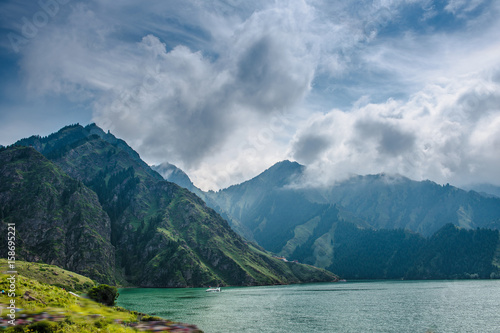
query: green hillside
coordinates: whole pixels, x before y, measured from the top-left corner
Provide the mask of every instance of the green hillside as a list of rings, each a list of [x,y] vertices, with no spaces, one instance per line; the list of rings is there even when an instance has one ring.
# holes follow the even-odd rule
[[[465,278],[479,276],[484,278],[497,277],[497,256],[492,252],[498,242],[498,230],[500,226],[500,199],[462,190],[449,185],[442,186],[430,181],[417,182],[404,177],[383,174],[353,177],[332,186],[316,187],[300,186],[304,167],[295,162],[283,161],[273,166],[253,179],[217,192],[208,192],[203,194],[209,204],[232,223],[233,228],[266,249],[291,259],[328,269],[344,277],[373,279],[396,278],[424,279],[429,278]],[[455,225],[459,231],[457,236],[454,228],[444,228],[449,224]],[[440,241],[447,246],[436,246]],[[451,243],[448,238],[456,240]]]
[[[12,147],[0,151],[0,210],[2,234],[7,234],[7,223],[15,223],[16,231],[16,254],[18,259],[53,264],[78,272],[104,283],[115,283],[115,250],[110,241],[110,219],[100,204],[97,195],[80,181],[71,178],[61,169],[32,148],[20,147]],[[7,258],[7,247],[0,247],[0,257]]]
[[[77,297],[58,287],[48,285],[22,276],[18,276],[16,294],[14,298],[10,297],[5,294],[0,295],[0,302],[5,310],[11,300],[15,300],[15,306],[23,311],[17,311],[15,325],[6,332],[34,332],[40,330],[51,332],[55,331],[62,332],[136,332],[134,330],[115,323],[115,320],[130,322],[137,321],[137,316],[129,312],[123,312],[103,306],[88,299]],[[25,325],[27,330],[23,330],[23,317],[30,318],[40,318],[43,312],[47,320]],[[0,288],[8,290],[7,275],[1,274]],[[27,299],[23,296],[27,291],[33,299]]]
[[[38,281],[42,283],[51,285],[63,288],[69,291],[85,292],[96,284],[93,280],[77,273],[63,269],[57,266],[40,263],[34,263],[17,260],[15,263],[15,267],[18,274],[30,279]],[[6,259],[0,259],[0,273],[8,270],[7,266],[8,262]]]
[[[85,127],[73,124],[46,138],[33,137],[19,141],[17,145],[30,145],[46,155],[44,156],[32,148],[12,147],[0,151],[0,161],[10,176],[3,178],[5,197],[14,198],[10,184],[19,180],[14,176],[24,169],[43,178],[42,182],[35,182],[41,191],[49,192],[54,183],[52,175],[57,171],[59,178],[68,179],[77,184],[80,191],[86,191],[93,204],[89,203],[87,211],[80,214],[82,218],[91,212],[103,215],[92,230],[94,239],[100,240],[101,244],[81,244],[78,248],[72,247],[76,238],[65,237],[68,232],[57,232],[49,244],[67,244],[66,251],[47,251],[43,245],[46,237],[41,229],[27,227],[42,220],[46,229],[51,229],[55,223],[63,231],[73,225],[68,217],[74,217],[73,212],[62,211],[53,216],[54,212],[46,202],[51,197],[39,196],[33,188],[34,181],[30,179],[22,181],[25,187],[20,187],[16,197],[25,198],[34,204],[27,210],[34,218],[26,219],[22,214],[14,215],[14,209],[5,210],[3,217],[4,222],[19,219],[19,259],[38,260],[48,263],[56,263],[66,269],[71,262],[63,259],[80,255],[79,266],[73,271],[86,273],[97,281],[151,287],[179,287],[215,285],[252,285],[293,283],[319,281],[334,281],[337,277],[330,272],[299,264],[285,263],[250,245],[232,230],[226,221],[210,208],[196,195],[172,183],[163,180],[159,174],[149,168],[127,144],[93,125]],[[53,202],[65,202],[62,194],[73,192],[61,189],[53,192]],[[109,270],[101,269],[98,265],[108,265]],[[14,162],[10,155],[19,155]],[[15,202],[8,207],[17,207]],[[7,206],[0,201],[0,207]]]
[[[0,294],[0,308],[2,312],[2,326],[7,328],[6,332],[33,332],[88,333],[92,332],[121,333],[151,330],[155,327],[163,326],[165,328],[174,329],[178,324],[165,319],[154,317],[117,307],[109,307],[95,302],[87,298],[82,294],[71,293],[60,286],[55,281],[66,282],[66,280],[57,275],[55,280],[48,284],[41,281],[47,279],[42,272],[55,272],[61,275],[72,275],[81,282],[87,283],[91,280],[73,272],[60,269],[56,266],[34,263],[16,262],[16,267],[19,273],[15,278],[15,291],[11,290],[10,275],[0,274],[0,290],[5,290],[6,294]],[[195,325],[180,324],[185,332],[202,333]],[[25,274],[37,276],[41,279],[25,276]],[[155,320],[154,324],[149,320]],[[13,311],[8,307],[12,307]]]

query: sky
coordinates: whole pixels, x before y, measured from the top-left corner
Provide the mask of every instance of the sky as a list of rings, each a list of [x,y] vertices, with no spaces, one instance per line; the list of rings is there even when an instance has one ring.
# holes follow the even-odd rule
[[[500,184],[500,0],[390,0],[368,1],[279,0],[253,1],[221,0],[149,1],[5,0],[0,3],[0,144],[6,145],[35,134],[45,136],[66,125],[94,123],[128,142],[148,164],[172,163],[184,170],[199,188],[216,190],[247,180],[279,161],[288,159],[307,165],[307,185],[328,185],[354,174],[387,173],[459,186],[478,183]]]

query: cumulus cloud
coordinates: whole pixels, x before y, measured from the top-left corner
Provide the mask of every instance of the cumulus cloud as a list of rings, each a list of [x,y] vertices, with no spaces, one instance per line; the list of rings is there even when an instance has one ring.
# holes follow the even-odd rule
[[[500,175],[491,172],[500,164],[500,131],[498,125],[500,121],[500,86],[489,72],[483,72],[450,80],[446,84],[430,85],[406,101],[389,100],[385,103],[371,104],[355,108],[347,113],[340,110],[334,110],[322,116],[316,116],[313,122],[302,128],[294,140],[291,150],[295,158],[299,161],[310,162],[297,152],[297,147],[307,144],[314,133],[330,133],[322,138],[334,144],[322,152],[310,166],[310,180],[315,179],[320,171],[323,184],[326,177],[332,182],[348,177],[353,174],[363,174],[384,172],[401,174],[417,180],[430,179],[443,183],[463,185],[473,182],[500,182]]]
[[[405,133],[396,126],[383,122],[360,119],[355,122],[355,135],[358,141],[372,141],[376,142],[378,153],[396,156],[412,148],[416,139],[412,133]]]
[[[293,149],[293,158],[299,160],[307,164],[316,160],[320,154],[321,154],[329,147],[330,143],[328,137],[317,135],[312,133],[307,135],[301,136],[299,140],[294,144]]]
[[[194,50],[181,44],[170,47],[156,35],[148,34],[139,41],[124,41],[113,38],[121,29],[113,20],[108,21],[102,12],[89,5],[77,4],[63,24],[49,27],[24,51],[22,63],[31,90],[39,94],[67,94],[80,101],[92,101],[94,108],[93,121],[127,140],[147,159],[154,162],[168,160],[188,169],[198,167],[203,159],[216,153],[229,138],[244,141],[238,133],[245,132],[242,128],[251,123],[258,128],[267,123],[276,112],[292,112],[309,91],[315,68],[313,49],[315,41],[304,35],[304,21],[311,10],[304,2],[284,8],[266,8],[239,19],[219,17],[219,25],[233,30],[225,35],[216,27],[212,38],[218,38],[211,50],[217,54]],[[197,33],[206,29],[201,17],[196,17]],[[207,16],[211,22],[217,13],[211,12]],[[254,113],[260,117],[257,122]],[[229,46],[223,50],[221,45]]]
[[[398,172],[417,179],[428,178],[439,181],[473,179],[497,179],[491,175],[497,150],[498,79],[497,65],[500,53],[498,41],[498,4],[494,2],[450,0],[439,4],[426,0],[349,2],[320,0],[239,2],[235,1],[215,1],[149,2],[139,5],[130,0],[116,2],[90,0],[66,5],[21,48],[18,59],[28,94],[68,100],[93,113],[87,117],[129,142],[148,163],[157,164],[167,161],[182,168],[204,189],[225,187],[252,177],[279,160],[291,158],[310,165],[323,180],[352,173]],[[18,19],[2,20],[2,27],[20,33],[19,21],[41,10],[36,4],[25,8],[8,1],[0,6],[18,14]]]

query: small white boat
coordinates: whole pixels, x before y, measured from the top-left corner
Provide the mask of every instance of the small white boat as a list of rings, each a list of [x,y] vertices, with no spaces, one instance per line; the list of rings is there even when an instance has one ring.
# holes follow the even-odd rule
[[[219,292],[221,291],[220,287],[216,287],[216,288],[209,287],[206,291],[207,292]]]

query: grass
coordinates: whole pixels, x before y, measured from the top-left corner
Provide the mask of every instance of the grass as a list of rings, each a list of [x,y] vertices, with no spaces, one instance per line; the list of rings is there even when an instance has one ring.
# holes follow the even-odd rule
[[[8,328],[6,332],[28,332],[43,331],[45,326],[49,332],[59,332],[63,333],[72,332],[88,333],[93,332],[136,332],[131,328],[123,326],[117,322],[130,322],[137,321],[137,314],[122,309],[107,307],[85,298],[74,296],[62,288],[39,282],[33,279],[18,275],[16,281],[15,297],[9,297],[8,293],[0,295],[0,302],[2,306],[2,317],[6,318],[7,311],[6,307],[11,300],[15,300],[15,307],[22,310],[16,311],[16,324],[21,324],[24,318],[32,318],[45,312],[46,316],[60,316],[60,322],[39,322],[22,326],[18,325]],[[0,289],[9,291],[9,283],[5,274],[0,274]],[[27,292],[37,300],[24,299],[23,295]]]
[[[33,263],[22,261],[16,261],[16,271],[23,276],[47,284],[56,286],[62,288],[64,288],[69,291],[78,291],[83,292],[97,284],[91,279],[82,275],[69,271],[63,269],[57,266],[39,263]],[[7,271],[7,259],[0,259],[0,272]]]
[[[288,240],[286,244],[283,248],[280,254],[284,255],[286,257],[290,256],[294,252],[297,247],[302,245],[307,242],[314,232],[314,230],[317,226],[321,217],[317,216],[302,225],[295,226],[294,231],[294,236],[292,239]]]
[[[5,327],[7,332],[13,332],[40,333],[44,332],[65,333],[129,333],[151,329],[155,327],[168,325],[171,329],[179,326],[183,329],[193,333],[203,333],[192,325],[183,324],[179,325],[170,321],[117,307],[109,307],[89,299],[82,293],[78,297],[57,285],[62,282],[73,282],[83,284],[93,281],[81,275],[50,265],[16,261],[16,268],[18,273],[15,277],[15,291],[11,291],[11,281],[6,279],[11,276],[0,272],[0,290],[5,290],[6,294],[0,294],[0,330]],[[12,319],[6,315],[11,314],[8,305],[15,301],[15,327],[6,322]],[[2,272],[6,272],[6,259],[0,259]],[[60,279],[62,275],[66,276],[73,275],[70,279]],[[52,283],[53,285],[36,280],[36,278]],[[136,328],[125,326],[131,322]],[[50,280],[46,275],[50,272]],[[22,276],[27,273],[30,277]],[[25,297],[28,292],[30,297]],[[53,275],[54,271],[59,275]]]
[[[157,230],[157,231],[161,233],[170,240],[174,241],[178,241],[179,239],[179,237],[175,235],[170,231],[162,227],[158,227]]]

